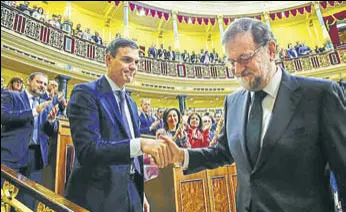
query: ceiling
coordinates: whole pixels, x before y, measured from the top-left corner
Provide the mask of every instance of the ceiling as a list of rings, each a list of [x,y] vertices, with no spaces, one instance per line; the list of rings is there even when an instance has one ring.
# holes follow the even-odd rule
[[[313,1],[178,1],[137,1],[142,4],[164,9],[171,11],[171,10],[175,10],[181,13],[191,14],[206,15],[215,15],[213,16],[222,15],[239,15],[261,13],[265,11],[273,11],[282,9],[287,8],[296,7],[303,4],[307,4]]]
[[[142,1],[138,1],[137,4],[140,4],[150,8],[163,8],[163,11],[169,12],[175,10],[179,11],[179,14],[184,15],[198,15],[202,14],[216,17],[218,15],[228,15],[251,14],[259,14],[266,10],[274,11],[279,9],[295,7],[306,4],[311,3],[311,1],[283,1],[279,2],[275,1],[267,1],[269,2],[261,1],[224,1],[226,2],[218,1],[209,2],[195,1],[197,2],[189,1]],[[102,17],[109,22],[113,20],[123,20],[124,15],[123,8],[123,1],[116,7],[114,2],[109,3],[108,1],[72,1],[72,7],[76,7],[81,8],[98,17]],[[173,26],[171,15],[168,20],[160,19],[156,17],[153,19],[151,15],[145,16],[139,16],[137,10],[133,11],[129,10],[129,22],[136,24],[141,28],[153,29],[158,31],[163,30],[163,31],[172,30]],[[178,23],[178,29],[187,32],[218,32],[219,30],[217,22],[212,26],[211,24],[207,25],[187,24],[183,21],[182,23]],[[297,16],[294,18],[301,18],[305,16]]]

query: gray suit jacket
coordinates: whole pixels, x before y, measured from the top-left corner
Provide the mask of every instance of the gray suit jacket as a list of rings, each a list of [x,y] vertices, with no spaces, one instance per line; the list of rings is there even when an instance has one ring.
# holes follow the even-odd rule
[[[343,200],[343,208],[346,212],[345,202],[346,194],[346,106],[344,94],[339,86],[332,81],[292,76],[283,70],[282,79],[273,111],[269,126],[263,140],[263,144],[257,162],[253,168],[250,164],[249,158],[245,150],[245,122],[247,114],[249,91],[242,90],[226,97],[225,102],[225,123],[223,131],[216,146],[202,149],[189,150],[190,161],[188,169],[185,173],[191,173],[206,169],[212,169],[227,164],[236,163],[238,177],[237,196],[237,211],[286,212],[305,212],[309,211],[320,212],[332,211],[332,205],[330,201],[330,193],[328,187],[329,182],[324,173],[325,166],[328,162],[336,175],[340,192],[340,196]]]

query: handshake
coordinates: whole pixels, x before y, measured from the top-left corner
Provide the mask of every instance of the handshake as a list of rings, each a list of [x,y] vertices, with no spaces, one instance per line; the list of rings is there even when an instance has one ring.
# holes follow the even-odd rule
[[[150,155],[154,158],[155,162],[158,166],[158,167],[163,168],[171,164],[179,162],[182,163],[184,160],[184,151],[183,149],[178,147],[172,139],[166,136],[160,136],[160,140],[149,139],[143,138],[141,140],[141,149],[143,153],[146,153]]]

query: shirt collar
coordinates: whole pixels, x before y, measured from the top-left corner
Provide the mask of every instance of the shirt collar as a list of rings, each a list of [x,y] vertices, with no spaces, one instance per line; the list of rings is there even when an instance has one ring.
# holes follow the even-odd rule
[[[264,91],[273,98],[276,98],[280,84],[282,77],[282,72],[280,68],[277,68],[277,71],[276,71],[268,84],[263,90]],[[251,91],[251,100],[253,97],[254,93],[255,92]]]
[[[112,81],[114,80],[111,80],[106,74],[104,75],[110,86],[113,92],[120,91],[125,91],[125,86],[122,88],[120,88],[117,84]]]
[[[34,96],[26,89],[25,91],[27,95],[29,100],[32,100]],[[38,100],[38,97],[37,98]]]

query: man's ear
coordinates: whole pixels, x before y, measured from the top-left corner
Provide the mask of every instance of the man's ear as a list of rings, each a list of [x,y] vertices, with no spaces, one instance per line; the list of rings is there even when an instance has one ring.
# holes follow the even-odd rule
[[[277,46],[275,42],[273,41],[268,41],[268,46],[270,58],[272,61],[275,60],[276,54],[276,46]]]
[[[113,57],[109,54],[106,54],[105,59],[106,64],[107,68],[110,63],[111,57]]]

